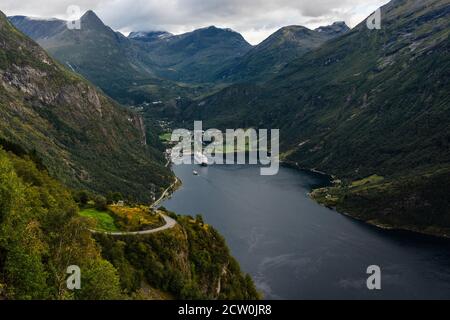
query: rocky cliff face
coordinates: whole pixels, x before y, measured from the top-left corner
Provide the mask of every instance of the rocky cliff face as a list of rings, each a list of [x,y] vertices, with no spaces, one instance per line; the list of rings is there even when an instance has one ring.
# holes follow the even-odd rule
[[[147,137],[146,128],[145,124],[144,119],[141,115],[133,113],[131,118],[130,119],[130,120],[138,131],[139,131],[141,137],[141,141],[142,145],[147,145]]]

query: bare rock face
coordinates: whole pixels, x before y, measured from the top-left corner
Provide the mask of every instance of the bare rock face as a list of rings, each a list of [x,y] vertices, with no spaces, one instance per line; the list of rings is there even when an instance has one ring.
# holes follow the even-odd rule
[[[314,30],[321,33],[329,35],[331,37],[337,37],[346,33],[351,30],[350,29],[346,24],[346,23],[342,21],[340,22],[336,22],[331,25],[327,26],[320,27],[316,29]]]
[[[146,145],[147,143],[147,139],[146,128],[143,117],[141,115],[135,114],[134,115],[134,122],[133,122],[135,126],[139,131],[141,134],[141,141],[143,145]]]
[[[44,84],[48,75],[47,72],[34,68],[30,66],[21,67],[16,65],[12,65],[11,71],[3,73],[3,80],[8,86],[13,87],[20,91],[24,95],[30,97],[34,97],[38,99],[44,103],[52,103],[56,97],[56,93],[44,89],[42,84]]]
[[[99,98],[96,91],[91,87],[88,87],[87,98],[90,104],[92,104],[95,108],[95,109],[102,117],[102,106]]]

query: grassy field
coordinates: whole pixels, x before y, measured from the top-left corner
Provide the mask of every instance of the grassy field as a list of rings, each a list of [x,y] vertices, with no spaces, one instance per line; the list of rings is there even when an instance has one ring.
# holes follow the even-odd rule
[[[371,175],[373,176],[367,177],[367,178],[352,182],[351,185],[352,188],[363,188],[372,186],[372,185],[380,183],[384,181],[384,177],[376,175]]]
[[[100,231],[113,232],[118,231],[118,229],[114,222],[113,218],[109,213],[105,212],[97,211],[96,209],[90,208],[89,209],[85,209],[81,211],[80,210],[80,215],[84,217],[92,218],[93,219],[97,222],[97,226],[96,229]]]
[[[170,133],[165,133],[160,135],[159,138],[162,142],[171,142],[171,139],[172,133],[168,132]]]

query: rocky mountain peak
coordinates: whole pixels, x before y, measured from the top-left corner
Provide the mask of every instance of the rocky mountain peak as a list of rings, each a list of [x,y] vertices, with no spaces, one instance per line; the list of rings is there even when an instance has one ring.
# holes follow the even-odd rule
[[[346,32],[350,31],[350,29],[345,22],[341,21],[339,22],[335,22],[331,25],[319,27],[320,28],[318,28],[314,30],[323,34],[329,35],[334,37],[339,36],[346,33]]]
[[[101,19],[96,15],[94,11],[90,10],[89,9],[80,19],[82,24],[86,24],[90,27],[105,27],[105,26]]]

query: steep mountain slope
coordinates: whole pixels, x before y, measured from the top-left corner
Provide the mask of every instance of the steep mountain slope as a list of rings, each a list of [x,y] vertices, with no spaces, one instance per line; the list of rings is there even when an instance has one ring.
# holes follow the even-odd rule
[[[340,36],[344,34],[350,30],[344,22],[338,22],[331,26],[323,27],[313,30],[300,26],[290,26],[282,28],[273,34],[267,39],[252,49],[244,56],[236,59],[223,67],[219,74],[220,78],[230,81],[258,81],[265,80],[274,76],[290,62],[310,51],[319,47],[332,38]]]
[[[278,87],[292,92],[297,102],[290,100],[291,106],[301,106],[293,113],[300,122],[290,124],[288,130],[297,136],[295,143],[303,143],[306,134],[316,136],[298,149],[297,157],[307,159],[310,165],[319,163],[322,168],[339,170],[348,175],[364,175],[380,169],[383,174],[393,174],[401,170],[408,171],[412,168],[425,167],[439,163],[448,163],[450,159],[449,149],[445,148],[448,139],[450,118],[449,109],[449,25],[450,5],[448,1],[437,0],[417,1],[395,0],[382,8],[383,24],[381,31],[368,30],[364,22],[350,34],[312,54],[305,61],[289,66],[278,83]],[[358,159],[356,163],[349,163],[341,157],[351,154]],[[317,123],[313,127],[306,124]],[[309,148],[316,150],[308,152]]]
[[[385,178],[380,181],[363,180],[364,190],[348,188],[340,194],[340,208],[351,213],[371,207],[370,212],[364,219],[383,221],[398,225],[401,221],[423,226],[438,225],[449,227],[449,205],[440,197],[432,198],[433,193],[419,192],[427,185],[450,187],[442,178],[450,168],[450,57],[449,52],[450,18],[450,3],[446,0],[394,0],[382,8],[382,30],[369,30],[364,22],[345,35],[289,64],[279,75],[267,82],[265,86],[238,85],[231,87],[192,106],[185,111],[183,119],[204,119],[212,126],[225,127],[248,126],[280,128],[285,160],[301,167],[314,168],[351,180],[365,178],[374,174]],[[365,207],[344,201],[350,198],[367,201]],[[386,191],[397,199],[386,206]],[[410,185],[412,189],[401,188],[402,185]]]
[[[146,144],[145,131],[140,117],[125,110],[100,93],[88,82],[54,62],[40,47],[13,27],[1,12],[0,17],[0,115],[0,137],[3,145],[17,145],[40,158],[51,174],[70,187],[79,188],[88,188],[98,192],[119,191],[126,195],[145,200],[150,198],[149,190],[153,184],[162,189],[170,184],[171,174],[163,165],[164,160],[161,154]]]

